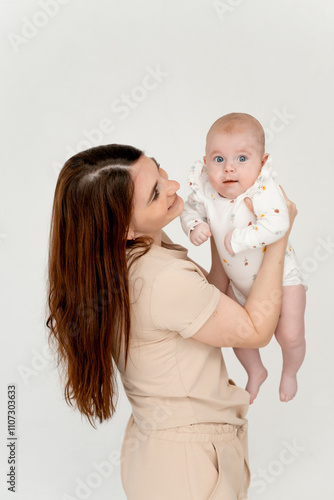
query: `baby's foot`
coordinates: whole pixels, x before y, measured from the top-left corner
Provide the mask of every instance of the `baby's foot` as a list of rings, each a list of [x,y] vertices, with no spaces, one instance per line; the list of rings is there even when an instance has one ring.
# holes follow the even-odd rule
[[[255,398],[256,398],[259,391],[260,387],[266,379],[268,375],[267,369],[263,366],[259,369],[259,370],[253,373],[247,374],[249,375],[248,382],[245,389],[250,395],[250,404],[252,404]]]
[[[295,396],[297,392],[297,379],[296,375],[289,375],[283,372],[281,378],[280,386],[279,388],[280,400],[283,402],[287,402],[293,399]]]

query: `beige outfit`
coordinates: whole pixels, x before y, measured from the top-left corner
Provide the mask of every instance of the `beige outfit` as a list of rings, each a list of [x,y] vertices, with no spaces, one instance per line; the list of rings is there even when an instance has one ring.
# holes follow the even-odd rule
[[[131,336],[127,368],[120,362],[119,369],[126,394],[132,406],[132,412],[123,441],[121,464],[123,484],[128,500],[245,500],[249,481],[247,442],[247,421],[245,417],[249,402],[249,394],[229,379],[220,348],[201,343],[191,338],[205,323],[215,311],[221,294],[213,285],[209,284],[197,266],[187,259],[187,251],[182,246],[164,243],[162,247],[153,245],[147,254],[139,258],[130,270]]]

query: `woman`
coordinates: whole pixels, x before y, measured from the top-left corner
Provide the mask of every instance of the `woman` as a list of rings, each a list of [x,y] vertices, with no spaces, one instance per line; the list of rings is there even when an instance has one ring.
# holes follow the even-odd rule
[[[246,414],[250,395],[228,378],[220,347],[262,347],[270,341],[279,317],[284,255],[288,234],[268,248],[261,268],[244,308],[219,291],[206,277],[220,288],[225,289],[225,274],[211,276],[187,258],[186,250],[168,239],[161,229],[182,213],[183,201],[176,195],[180,184],[171,180],[155,160],[147,157],[139,150],[130,146],[109,145],[96,147],[78,154],[67,161],[60,173],[55,192],[50,239],[49,272],[49,316],[47,323],[66,377],[65,398],[93,423],[96,418],[101,422],[111,417],[115,411],[117,394],[117,366],[132,409],[122,446],[121,469],[123,486],[129,500],[171,500],[244,499],[249,485]],[[294,205],[287,200],[292,225],[296,212]],[[212,259],[219,258],[212,242]]]

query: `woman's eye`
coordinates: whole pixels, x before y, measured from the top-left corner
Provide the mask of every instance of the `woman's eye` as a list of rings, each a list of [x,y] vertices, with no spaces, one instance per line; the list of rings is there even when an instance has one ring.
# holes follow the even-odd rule
[[[219,156],[216,156],[214,159],[215,162],[220,163],[224,161],[223,157]]]
[[[154,197],[153,195],[152,201],[154,201],[158,199],[160,193],[159,192],[157,188],[156,188],[154,192]]]
[[[246,157],[244,155],[240,155],[242,156],[239,156],[238,161],[242,162],[246,161]]]

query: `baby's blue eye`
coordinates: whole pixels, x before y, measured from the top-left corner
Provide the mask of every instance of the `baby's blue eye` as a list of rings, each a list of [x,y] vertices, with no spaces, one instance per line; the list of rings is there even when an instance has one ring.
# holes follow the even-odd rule
[[[216,156],[214,159],[215,162],[220,163],[224,161],[223,157],[219,156]]]
[[[242,156],[239,156],[238,161],[242,162],[246,161],[246,157],[244,155],[240,155]]]

